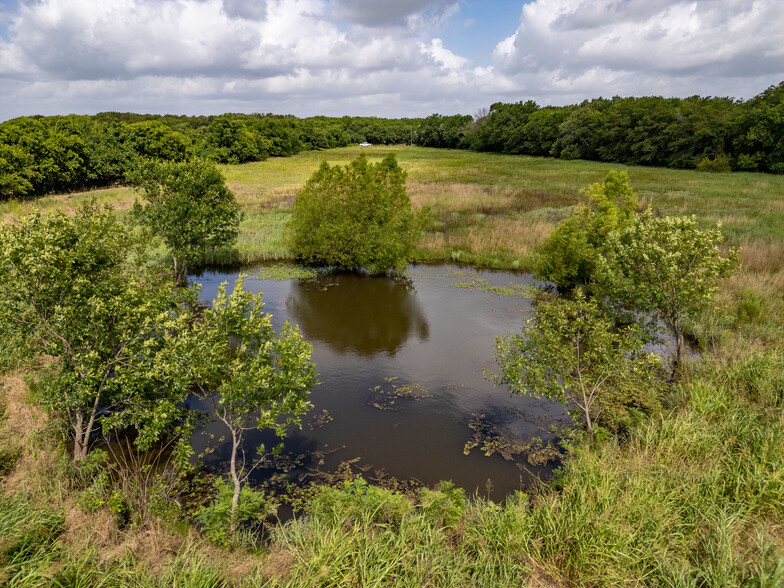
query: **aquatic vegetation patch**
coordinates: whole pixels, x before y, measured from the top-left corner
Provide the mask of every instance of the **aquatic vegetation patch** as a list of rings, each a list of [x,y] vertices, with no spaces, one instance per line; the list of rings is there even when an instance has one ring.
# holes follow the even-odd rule
[[[370,389],[371,394],[366,401],[366,405],[371,406],[380,410],[393,411],[400,411],[403,407],[397,403],[402,400],[419,400],[432,397],[424,386],[420,384],[414,384],[398,385],[392,382],[398,377],[387,377],[384,381],[392,386],[385,388],[385,385],[379,385]]]
[[[526,298],[531,298],[535,295],[531,292],[535,289],[532,286],[524,284],[516,284],[511,282],[505,286],[493,286],[485,279],[482,278],[463,282],[452,283],[452,287],[460,288],[466,290],[473,290],[495,294],[501,297],[510,296],[516,296]]]
[[[318,273],[318,269],[303,266],[291,263],[276,263],[260,266],[257,270],[256,277],[261,280],[265,280],[284,281],[294,279],[313,279],[317,277]]]
[[[328,409],[324,409],[319,413],[318,413],[313,416],[308,424],[308,428],[312,431],[323,427],[333,421],[333,417],[329,413]]]
[[[504,460],[514,462],[521,468],[521,459],[525,457],[530,465],[543,465],[551,461],[555,461],[561,458],[561,453],[557,447],[550,442],[546,442],[538,437],[522,440],[511,431],[504,429],[490,420],[486,415],[474,413],[468,422],[468,427],[474,432],[472,438],[464,446],[464,455],[468,455],[473,449],[478,447],[488,458],[497,452]]]

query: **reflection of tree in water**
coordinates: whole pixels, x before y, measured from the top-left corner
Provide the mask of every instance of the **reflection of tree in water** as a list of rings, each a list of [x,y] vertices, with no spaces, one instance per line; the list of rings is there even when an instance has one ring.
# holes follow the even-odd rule
[[[288,304],[294,322],[299,324],[306,338],[320,340],[339,352],[352,351],[361,355],[371,355],[382,352],[394,355],[402,346],[408,338],[416,334],[421,341],[429,338],[429,326],[417,301],[412,283],[408,279],[381,277],[364,277],[352,274],[320,276],[317,280],[297,282],[294,286]]]

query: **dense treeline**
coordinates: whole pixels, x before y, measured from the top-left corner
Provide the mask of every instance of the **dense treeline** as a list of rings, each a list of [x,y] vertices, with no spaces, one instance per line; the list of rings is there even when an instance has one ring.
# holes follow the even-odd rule
[[[492,105],[488,114],[467,125],[457,146],[482,151],[559,157],[565,159],[583,159],[677,168],[695,168],[719,171],[739,170],[784,173],[784,82],[745,102],[713,97],[667,98],[657,97],[597,99],[566,107],[540,107],[532,101],[509,104],[497,103]]]
[[[0,124],[0,199],[103,186],[122,180],[141,158],[181,161],[198,156],[222,163],[243,163],[310,150],[342,147],[365,141],[375,144],[415,144],[426,147],[455,148],[504,153],[719,171],[739,170],[784,173],[784,81],[747,102],[715,97],[664,98],[658,97],[595,99],[577,105],[541,107],[534,102],[494,103],[487,112],[476,116],[435,114],[426,118],[386,119],[371,117],[298,117],[267,114],[204,116],[145,115],[110,112],[91,116],[20,117]]]
[[[365,141],[377,144],[400,144],[409,142],[415,137],[420,121],[416,119],[381,119],[373,117],[314,118],[300,119],[292,116],[225,114],[218,116],[160,116],[110,112],[91,116],[20,117],[0,124],[0,199],[90,188],[125,181],[126,175],[146,159],[179,162],[201,156],[219,163],[235,164],[263,160],[271,156],[288,156],[307,150],[343,147]]]

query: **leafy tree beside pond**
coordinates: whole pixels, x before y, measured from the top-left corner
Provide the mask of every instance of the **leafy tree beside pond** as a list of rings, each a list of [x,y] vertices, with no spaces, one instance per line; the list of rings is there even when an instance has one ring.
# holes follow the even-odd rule
[[[292,251],[297,258],[309,264],[333,266],[345,270],[367,270],[374,274],[404,269],[416,241],[418,225],[405,185],[405,173],[398,165],[395,156],[391,154],[378,163],[371,165],[363,155],[343,167],[324,162],[298,193],[292,211],[292,218],[287,227],[288,240]]]
[[[611,414],[625,403],[616,401],[625,394],[639,397],[630,404],[639,404],[654,378],[654,358],[642,355],[643,332],[637,327],[621,327],[600,310],[600,304],[663,319],[674,338],[673,375],[681,364],[684,348],[684,319],[707,307],[717,290],[719,280],[728,277],[740,268],[740,251],[733,249],[723,258],[718,247],[724,238],[718,229],[700,230],[695,217],[654,217],[651,208],[640,214],[636,213],[637,198],[629,186],[626,172],[610,171],[601,184],[594,183],[581,193],[586,197],[571,216],[560,224],[540,248],[543,258],[537,269],[538,276],[554,282],[563,290],[585,285],[596,298],[587,301],[581,289],[576,289],[574,299],[553,299],[537,306],[537,314],[525,336],[520,335],[497,341],[497,358],[503,373],[494,380],[509,385],[511,391],[557,400],[583,413],[587,428],[592,437],[596,418],[609,406]]]
[[[684,347],[684,319],[705,308],[711,301],[718,288],[718,281],[728,277],[740,269],[741,259],[739,249],[730,249],[726,257],[721,256],[719,246],[725,239],[718,229],[700,229],[695,216],[655,218],[649,209],[642,214],[635,216],[629,226],[609,236],[598,262],[597,275],[601,291],[611,298],[633,309],[658,313],[668,326],[675,340],[674,369],[681,363]]]
[[[185,284],[189,266],[201,259],[206,252],[232,246],[236,241],[243,214],[232,193],[225,184],[224,178],[215,165],[205,160],[193,160],[186,162],[146,162],[130,178],[138,184],[146,204],[135,203],[133,213],[136,218],[149,227],[155,235],[161,237],[171,253],[173,260],[173,280],[175,285]]]
[[[250,430],[270,428],[280,437],[284,436],[289,424],[300,424],[300,416],[310,409],[309,394],[316,381],[315,365],[311,362],[312,346],[302,338],[297,327],[286,322],[279,336],[274,332],[270,315],[263,312],[261,294],[255,295],[243,289],[243,276],[239,277],[230,296],[226,294],[226,283],[222,284],[212,307],[205,309],[201,315],[182,317],[178,333],[169,351],[172,363],[176,363],[183,379],[192,383],[197,395],[212,402],[215,416],[229,429],[231,437],[230,472],[233,488],[230,510],[223,510],[230,515],[229,525],[232,536],[236,531],[243,483],[260,463],[262,458],[246,458],[243,442],[244,434]],[[211,514],[215,515],[222,510],[216,504]]]
[[[582,199],[570,217],[564,221],[553,231],[539,248],[541,258],[534,273],[541,279],[554,282],[560,289],[569,290],[579,285],[586,286],[592,282],[597,257],[609,235],[613,232],[627,225],[633,217],[638,203],[637,196],[628,184],[628,175],[626,171],[610,170],[601,183],[594,183],[580,191]]]
[[[74,461],[87,456],[92,434],[108,411],[128,418],[115,418],[115,426],[134,421],[140,442],[155,442],[177,415],[178,391],[164,384],[148,369],[162,340],[156,336],[166,319],[171,300],[166,289],[159,290],[128,261],[140,253],[132,237],[124,226],[118,223],[110,209],[101,210],[93,204],[84,206],[73,218],[56,212],[45,218],[35,213],[0,231],[0,312],[5,323],[30,334],[37,345],[36,350],[55,357],[48,371],[47,385],[41,386],[39,402],[65,418],[74,439]]]
[[[523,333],[496,340],[496,360],[501,370],[500,375],[491,375],[495,383],[508,385],[511,394],[520,394],[557,401],[566,406],[575,420],[583,419],[592,440],[599,422],[615,426],[629,420],[629,407],[651,407],[657,404],[657,371],[661,361],[653,354],[642,351],[643,340],[636,325],[617,329],[595,300],[587,300],[579,288],[572,299],[550,297],[537,304],[535,315]]]

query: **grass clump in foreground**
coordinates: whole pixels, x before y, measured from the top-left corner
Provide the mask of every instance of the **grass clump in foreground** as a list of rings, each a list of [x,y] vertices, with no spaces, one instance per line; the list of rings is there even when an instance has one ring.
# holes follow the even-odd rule
[[[715,174],[629,167],[629,178],[644,205],[651,204],[662,214],[696,214],[703,228],[721,221],[730,246],[743,248],[743,271],[725,282],[714,305],[690,318],[684,330],[702,349],[704,357],[685,365],[679,385],[671,391],[662,413],[628,431],[622,441],[589,444],[575,436],[561,473],[546,486],[510,497],[503,506],[467,496],[449,487],[421,492],[416,501],[355,481],[317,495],[308,514],[274,529],[264,554],[237,546],[233,551],[219,550],[170,517],[121,527],[109,503],[87,513],[79,505],[86,489],[66,469],[51,423],[24,400],[26,389],[18,372],[4,379],[4,417],[0,422],[0,442],[10,457],[0,479],[0,583],[25,586],[94,584],[143,586],[196,585],[336,586],[357,584],[386,586],[569,585],[777,586],[784,584],[784,276],[784,178],[754,174]],[[370,148],[370,158],[393,151],[409,176],[407,187],[415,207],[431,206],[433,221],[420,238],[418,257],[473,259],[489,265],[531,267],[535,248],[571,210],[580,187],[604,178],[610,165],[408,148]],[[342,165],[357,156],[357,149],[342,149],[223,169],[246,214],[237,246],[244,262],[287,257],[279,241],[294,194],[323,158]],[[82,199],[83,195],[39,199],[43,214]],[[4,222],[23,214],[25,203],[11,203],[1,206]],[[129,207],[133,196],[118,190],[116,203]],[[19,355],[3,367],[13,369],[30,360]]]

